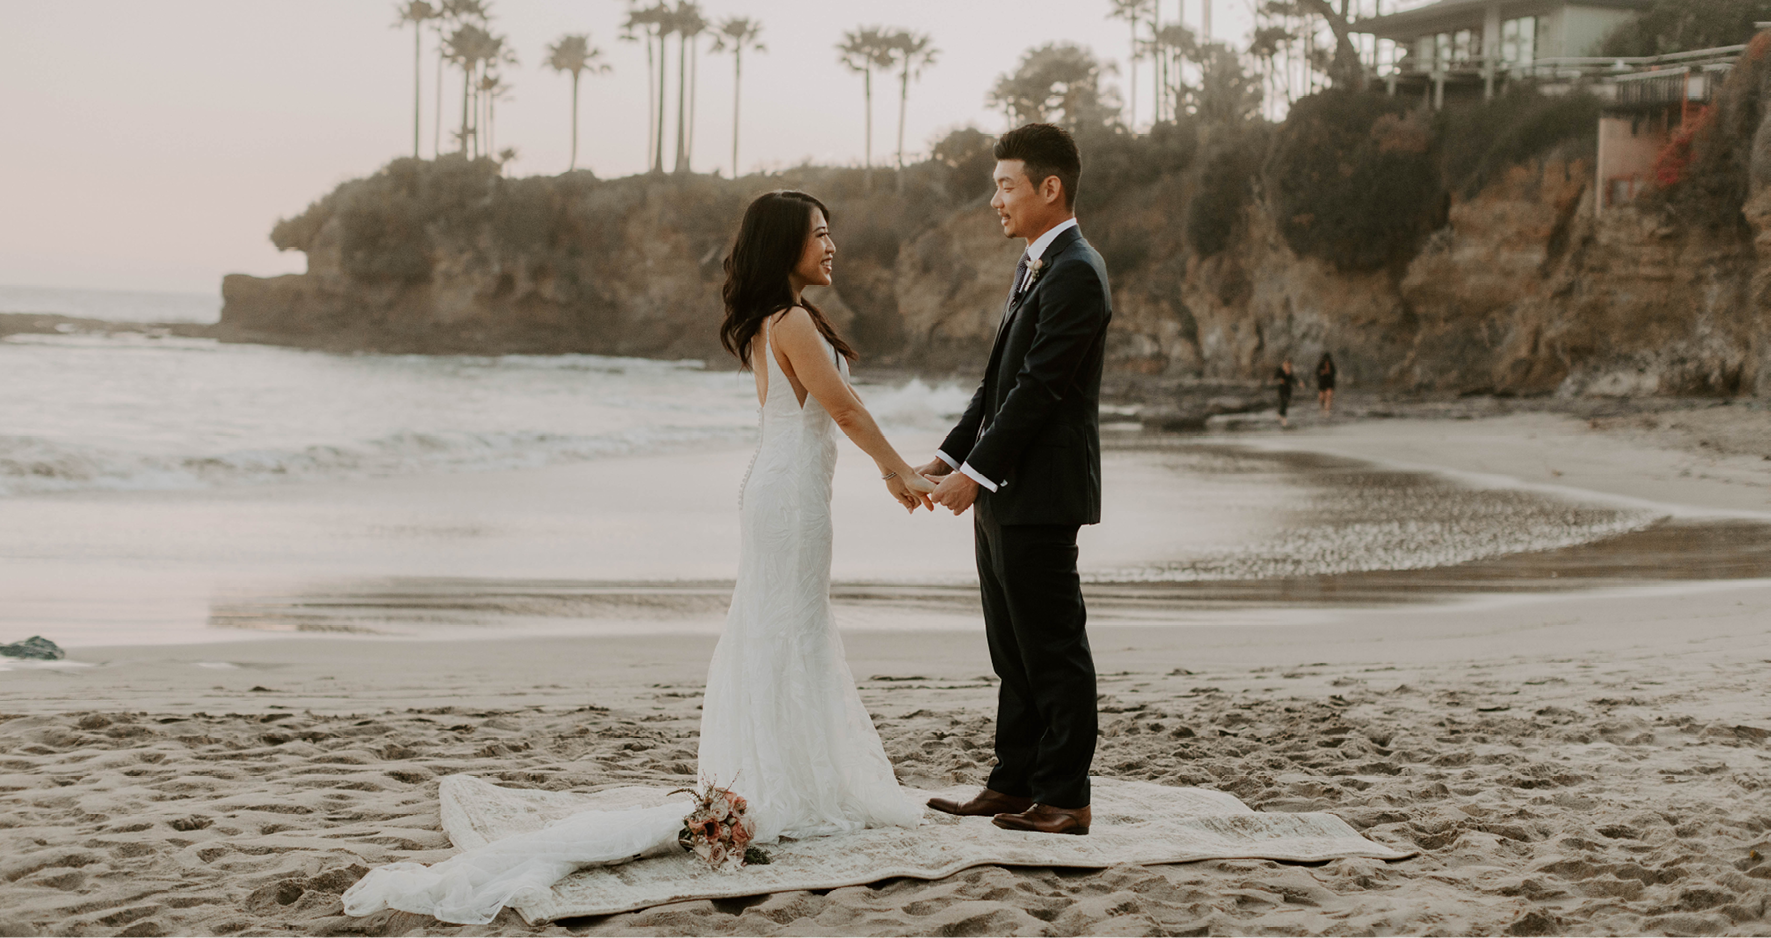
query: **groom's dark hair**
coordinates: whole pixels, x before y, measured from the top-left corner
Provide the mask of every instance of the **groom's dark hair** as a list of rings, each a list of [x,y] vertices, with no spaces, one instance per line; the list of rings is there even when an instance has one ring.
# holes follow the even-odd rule
[[[996,160],[1020,160],[1024,162],[1026,176],[1035,187],[1042,185],[1047,177],[1056,176],[1062,185],[1066,209],[1073,209],[1081,170],[1081,163],[1079,151],[1070,133],[1058,125],[1047,123],[1030,123],[1014,129],[1003,135],[994,145],[993,153]]]

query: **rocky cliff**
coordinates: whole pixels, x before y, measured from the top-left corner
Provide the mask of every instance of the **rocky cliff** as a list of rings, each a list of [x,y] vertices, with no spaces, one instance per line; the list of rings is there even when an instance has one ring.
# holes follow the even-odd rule
[[[1226,199],[1224,164],[1170,147],[1150,171],[1084,171],[1083,230],[1107,259],[1116,291],[1110,367],[1119,371],[1228,381],[1264,378],[1285,354],[1307,371],[1321,351],[1333,351],[1346,384],[1410,392],[1517,394],[1771,394],[1771,126],[1756,101],[1771,100],[1771,67],[1737,69],[1730,93],[1752,101],[1749,140],[1731,140],[1751,171],[1744,204],[1719,225],[1682,215],[1664,200],[1595,213],[1592,165],[1568,139],[1485,162],[1468,187],[1436,182],[1398,204],[1354,203],[1339,221],[1320,203],[1303,213],[1272,177],[1279,156],[1245,168],[1247,195]],[[929,163],[912,171],[905,186],[866,190],[852,171],[822,170],[730,181],[701,177],[597,180],[588,175],[504,180],[491,163],[401,161],[371,179],[349,182],[274,233],[278,246],[307,252],[308,273],[269,279],[232,275],[224,282],[223,338],[341,349],[435,352],[583,352],[722,360],[715,338],[721,263],[745,201],[762,189],[803,185],[830,201],[839,250],[837,288],[817,298],[872,362],[937,372],[974,370],[987,352],[1019,247],[1005,239],[977,187]],[[1450,150],[1415,118],[1380,103],[1343,137],[1363,148],[1327,170],[1329,187],[1378,156],[1437,167]],[[1325,241],[1324,230],[1391,239],[1375,251],[1349,251]],[[1106,162],[1140,159],[1135,142],[1103,145]],[[1360,213],[1400,215],[1402,223],[1366,224]],[[1201,207],[1225,216],[1216,228],[1198,221]]]

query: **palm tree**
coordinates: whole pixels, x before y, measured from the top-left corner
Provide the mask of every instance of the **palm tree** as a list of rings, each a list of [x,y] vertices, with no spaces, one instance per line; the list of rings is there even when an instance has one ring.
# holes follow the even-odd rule
[[[427,21],[441,17],[441,13],[426,0],[407,0],[407,2],[396,6],[397,19],[394,28],[403,28],[408,22],[414,27],[414,140],[413,155],[414,159],[420,158],[421,56],[422,25]]]
[[[720,22],[714,36],[713,52],[731,52],[734,57],[734,89],[732,155],[732,174],[734,179],[738,178],[740,93],[742,66],[742,57],[745,51],[766,52],[766,47],[759,41],[761,24],[748,18],[733,17]]]
[[[458,137],[462,142],[464,152],[471,158],[476,158],[484,152],[480,135],[482,111],[487,109],[487,102],[480,92],[496,92],[505,88],[491,72],[496,64],[516,64],[515,56],[505,48],[505,38],[493,35],[478,25],[467,23],[457,28],[445,43],[449,59],[457,64],[463,71],[463,95],[462,126]]]
[[[654,165],[657,151],[658,125],[655,114],[657,99],[662,93],[658,85],[658,73],[654,71],[656,38],[667,10],[661,3],[650,7],[639,7],[631,0],[627,19],[623,22],[620,37],[623,41],[636,42],[643,35],[646,46],[648,90],[648,102],[647,109],[648,123],[646,164],[650,167]]]
[[[511,85],[503,80],[497,65],[520,65],[515,52],[508,47],[504,36],[493,36],[486,50],[487,54],[482,61],[479,87],[484,105],[486,134],[479,151],[481,155],[489,155],[495,152],[493,133],[495,129],[495,101],[511,98]]]
[[[440,157],[441,121],[443,98],[443,75],[446,59],[444,44],[445,18],[439,17],[433,22],[433,28],[436,50],[436,71],[434,84],[433,121],[433,158]]]
[[[675,32],[677,20],[675,12],[661,3],[653,11],[654,37],[658,45],[659,53],[657,65],[658,71],[658,97],[656,103],[655,140],[653,156],[652,172],[661,174],[663,170],[663,154],[665,131],[668,38]]]
[[[649,7],[632,7],[623,25],[625,37],[631,39],[636,32],[644,35],[647,49],[649,99],[648,104],[648,152],[647,163],[652,172],[663,172],[663,154],[667,44],[667,39],[673,30],[674,17],[671,9],[660,0]]]
[[[1125,19],[1129,24],[1131,36],[1131,49],[1129,58],[1130,74],[1129,117],[1126,125],[1135,129],[1137,118],[1136,96],[1137,92],[1137,65],[1141,56],[1139,32],[1139,26],[1144,16],[1152,12],[1153,0],[1110,0],[1111,4],[1110,18]]]
[[[496,153],[495,138],[495,101],[502,99],[509,100],[511,85],[503,80],[500,72],[492,68],[489,62],[476,86],[484,110],[483,121],[485,136],[480,152],[484,154]]]
[[[679,39],[679,93],[675,164],[673,171],[677,173],[686,173],[690,171],[687,116],[689,105],[688,93],[689,85],[688,64],[691,56],[690,43],[695,41],[698,57],[698,37],[707,27],[707,22],[701,14],[701,7],[693,0],[680,0],[672,14],[672,29]]]
[[[909,84],[913,78],[918,78],[926,68],[936,63],[940,50],[934,47],[930,36],[905,30],[898,30],[888,37],[893,55],[899,68],[900,88],[900,112],[897,137],[897,151],[898,187],[902,189],[902,180],[905,125]]]
[[[1155,30],[1147,43],[1147,50],[1164,81],[1160,88],[1156,104],[1157,122],[1177,120],[1179,93],[1183,86],[1181,62],[1193,58],[1198,45],[1192,31],[1179,23],[1172,23]],[[1172,67],[1174,75],[1173,82],[1166,79]]]
[[[611,70],[609,65],[602,60],[603,51],[591,45],[589,36],[581,34],[567,34],[546,50],[548,54],[547,64],[557,72],[570,72],[572,77],[572,136],[569,172],[575,170],[578,144],[579,89],[581,73],[588,71],[594,75],[606,74]]]
[[[441,116],[443,101],[443,75],[445,63],[450,60],[444,33],[454,27],[471,23],[484,27],[488,24],[490,15],[485,0],[441,0],[435,25],[437,53],[433,131],[433,156],[440,156]],[[459,133],[451,133],[458,141],[462,139]]]
[[[464,23],[456,27],[444,43],[445,53],[449,61],[462,71],[463,81],[461,127],[455,134],[464,155],[469,152],[472,92],[471,87],[480,49],[487,34],[475,24]]]
[[[1149,94],[1156,99],[1156,112],[1155,119],[1151,119],[1151,126],[1162,123],[1162,88],[1169,86],[1169,69],[1160,51],[1155,51],[1149,63]],[[1162,0],[1151,0],[1149,7],[1149,36],[1152,42],[1158,42],[1162,31]]]
[[[864,166],[866,170],[865,185],[871,186],[871,164],[872,142],[871,76],[874,69],[889,69],[894,63],[893,51],[887,35],[881,27],[860,27],[844,34],[843,41],[836,46],[839,53],[839,62],[850,70],[863,75],[864,81],[865,115],[865,145]]]

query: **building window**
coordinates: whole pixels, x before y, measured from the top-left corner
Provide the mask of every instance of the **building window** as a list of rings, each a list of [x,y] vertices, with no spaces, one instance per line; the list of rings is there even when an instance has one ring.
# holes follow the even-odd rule
[[[1482,37],[1478,30],[1465,29],[1452,32],[1446,32],[1423,37],[1418,42],[1416,55],[1434,71],[1441,71],[1471,67],[1480,63],[1482,58]]]
[[[1535,17],[1523,17],[1504,21],[1501,32],[1501,61],[1504,66],[1518,66],[1531,64],[1535,59],[1537,21]]]
[[[1453,64],[1464,65],[1475,61],[1480,55],[1480,36],[1473,30],[1465,29],[1456,32],[1453,39]]]

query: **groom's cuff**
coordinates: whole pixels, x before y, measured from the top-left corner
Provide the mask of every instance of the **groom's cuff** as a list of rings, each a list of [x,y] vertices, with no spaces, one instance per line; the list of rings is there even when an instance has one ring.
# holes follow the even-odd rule
[[[962,465],[944,452],[944,451],[937,449],[935,455],[948,465],[952,469],[960,469]]]
[[[998,491],[998,485],[984,476],[968,463],[959,467],[959,471],[971,478],[984,488],[993,493]]]

